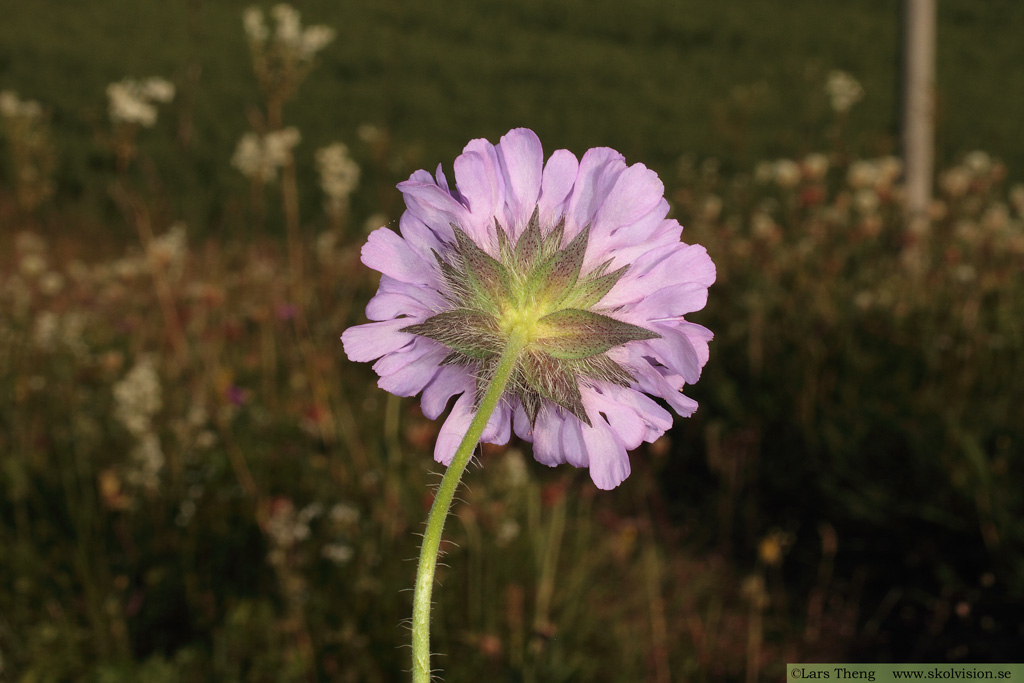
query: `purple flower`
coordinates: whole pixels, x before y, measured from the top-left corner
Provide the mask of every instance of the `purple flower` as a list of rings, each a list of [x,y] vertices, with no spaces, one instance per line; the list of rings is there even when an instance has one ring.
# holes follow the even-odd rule
[[[692,415],[698,404],[681,393],[683,386],[696,382],[708,357],[710,331],[683,318],[704,307],[716,268],[703,247],[681,243],[681,224],[666,217],[669,209],[659,177],[640,163],[628,167],[619,153],[607,148],[590,149],[580,160],[566,150],[555,151],[545,164],[539,138],[529,129],[514,129],[495,146],[482,139],[471,141],[454,163],[455,185],[452,189],[439,165],[435,177],[421,170],[399,185],[408,207],[400,222],[400,235],[384,227],[372,232],[362,250],[362,263],[382,273],[379,289],[365,310],[370,323],[347,329],[341,339],[351,361],[374,361],[380,387],[401,397],[422,393],[422,410],[431,420],[440,416],[453,396],[459,395],[437,439],[434,458],[449,464],[512,329],[524,331],[529,341],[517,361],[512,378],[481,439],[503,445],[514,433],[533,444],[535,459],[549,466],[565,463],[587,468],[599,489],[614,488],[630,474],[628,451],[660,437],[672,424],[672,415],[650,397],[661,398],[682,417]]]
[[[246,403],[249,395],[246,390],[236,385],[232,384],[226,390],[225,394],[230,403],[235,406],[240,406]]]

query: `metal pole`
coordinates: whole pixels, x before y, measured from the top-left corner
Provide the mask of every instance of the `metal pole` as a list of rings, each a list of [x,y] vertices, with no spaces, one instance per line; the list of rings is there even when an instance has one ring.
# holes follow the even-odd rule
[[[905,213],[911,242],[916,242],[928,232],[928,212],[932,191],[934,156],[936,20],[936,0],[904,0],[904,67],[902,91],[903,107],[902,129],[906,198]]]

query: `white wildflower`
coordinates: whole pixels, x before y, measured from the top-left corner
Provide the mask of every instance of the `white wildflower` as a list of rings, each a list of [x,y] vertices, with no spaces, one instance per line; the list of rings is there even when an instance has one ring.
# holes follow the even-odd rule
[[[175,87],[171,82],[165,79],[157,77],[151,77],[142,83],[140,90],[143,96],[152,101],[163,103],[167,103],[173,100],[176,92]]]
[[[13,308],[18,317],[26,315],[31,307],[33,297],[31,289],[26,282],[20,275],[13,274],[4,280],[0,280],[0,298],[12,302]],[[3,318],[0,318],[1,323]]]
[[[853,198],[854,204],[859,212],[863,214],[872,214],[876,212],[879,206],[880,202],[878,194],[874,189],[867,188],[863,188],[856,191]]]
[[[183,270],[187,249],[187,237],[185,223],[177,222],[171,226],[167,232],[154,239],[149,246],[148,253],[150,266],[164,269],[172,280],[176,280],[180,277]]]
[[[50,351],[54,348],[60,324],[59,316],[51,311],[42,311],[36,319],[33,330],[33,342],[39,348],[45,351]]]
[[[186,420],[190,428],[197,428],[205,426],[209,419],[209,415],[207,409],[202,403],[193,403],[190,407],[187,413]]]
[[[264,43],[269,36],[269,32],[265,22],[263,13],[261,9],[255,6],[250,6],[243,11],[243,24],[245,32],[250,41],[260,44]]]
[[[180,503],[178,515],[176,516],[175,521],[178,526],[185,527],[190,523],[194,516],[197,509],[197,505],[195,501],[191,499],[185,499]]]
[[[152,127],[155,123],[157,116],[156,107],[143,99],[138,94],[121,83],[116,83],[108,85],[107,92],[109,103],[109,115],[114,122],[134,123],[146,127]]]
[[[299,48],[299,56],[304,59],[309,60],[318,52],[332,42],[335,36],[335,32],[333,28],[322,25],[316,25],[307,28],[302,34],[301,41]]]
[[[315,242],[315,250],[318,260],[322,263],[326,263],[330,262],[334,255],[336,249],[339,236],[335,230],[327,230],[318,235]]]
[[[965,263],[955,267],[954,272],[954,276],[956,280],[962,283],[967,283],[976,279],[976,270],[973,265]]]
[[[381,142],[385,139],[385,132],[379,126],[369,123],[365,123],[358,126],[357,131],[357,136],[367,145],[373,146]]]
[[[1009,207],[1005,204],[1001,202],[996,202],[986,209],[981,219],[982,226],[987,230],[994,233],[999,233],[1008,229],[1011,223],[1010,216]]]
[[[30,278],[34,278],[46,272],[47,268],[47,261],[45,257],[39,253],[28,253],[22,257],[19,264],[19,268],[22,274]]]
[[[928,210],[928,216],[931,221],[942,221],[948,214],[948,206],[945,201],[935,198],[930,203]]]
[[[293,504],[287,500],[278,500],[274,506],[267,524],[267,533],[276,547],[283,549],[290,548],[296,544],[308,538],[311,533],[307,523],[302,521],[297,515]]]
[[[947,170],[940,175],[939,181],[939,185],[944,192],[951,197],[955,198],[964,196],[970,187],[971,181],[971,174],[964,166],[956,166]]]
[[[1016,184],[1009,190],[1009,199],[1019,215],[1024,216],[1024,184]]]
[[[712,194],[707,196],[704,200],[701,207],[701,214],[703,219],[710,222],[716,221],[721,215],[724,204],[722,199],[717,195]]]
[[[256,133],[246,132],[237,144],[232,160],[232,165],[248,178],[266,181],[270,179],[270,173],[265,165],[262,147],[262,140]]]
[[[12,117],[16,116],[20,106],[20,101],[16,93],[6,90],[0,91],[0,115],[7,117]]]
[[[306,524],[323,514],[324,508],[322,504],[318,502],[314,502],[307,505],[299,511],[297,518],[301,523]]]
[[[984,176],[990,171],[993,165],[991,157],[985,152],[976,150],[966,155],[963,162],[965,168],[969,171],[976,177]]]
[[[495,540],[498,547],[504,547],[520,535],[520,526],[516,520],[512,519],[503,519],[498,529]]]
[[[856,160],[851,163],[848,169],[847,176],[847,182],[853,189],[858,189],[875,187],[879,181],[880,175],[877,164],[870,160]]]
[[[21,100],[16,92],[4,90],[0,92],[0,116],[13,119],[37,119],[41,117],[43,112],[42,107],[37,101],[31,100]]]
[[[149,431],[139,437],[136,447],[132,450],[131,457],[132,461],[131,468],[126,471],[125,476],[127,483],[140,488],[155,489],[159,483],[159,474],[163,468],[165,461],[158,436],[154,433]]]
[[[125,377],[113,387],[115,402],[115,416],[138,440],[150,432],[152,418],[162,409],[162,390],[154,358],[148,354],[138,358],[135,364]]]
[[[520,488],[526,485],[529,481],[529,468],[522,452],[517,449],[509,449],[506,453],[503,464],[502,480],[509,488],[514,489]]]
[[[293,6],[282,3],[274,6],[271,11],[277,23],[275,38],[278,43],[294,51],[298,51],[302,39],[300,14]]]
[[[15,238],[15,244],[17,251],[25,253],[44,253],[47,249],[47,244],[44,238],[36,233],[29,231],[20,231]]]
[[[264,145],[265,153],[270,162],[277,167],[283,166],[288,160],[292,150],[301,141],[301,136],[297,128],[291,126],[286,128],[268,133],[264,139]]]
[[[62,345],[69,350],[78,358],[85,358],[88,354],[88,348],[84,338],[84,334],[89,315],[81,310],[71,310],[61,317],[60,334],[59,339]]]
[[[713,158],[707,158],[702,161],[700,165],[700,173],[703,178],[709,179],[713,179],[718,177],[721,166],[720,160]]]
[[[981,235],[981,231],[976,223],[970,220],[964,219],[957,221],[954,227],[954,234],[961,240],[970,244],[976,243]]]
[[[333,563],[338,565],[345,564],[351,560],[354,555],[354,551],[350,545],[339,543],[332,543],[324,546],[321,551],[322,556]]]
[[[387,225],[389,218],[385,214],[379,213],[373,213],[363,223],[364,232],[368,234],[379,227]]]
[[[292,149],[297,145],[301,138],[298,130],[292,126],[288,128],[261,136],[252,132],[245,133],[239,141],[232,159],[232,165],[248,178],[262,182],[267,182],[274,179],[278,170],[288,161]]]
[[[175,94],[174,86],[166,80],[154,77],[141,82],[129,79],[108,85],[107,92],[109,103],[109,113],[111,120],[117,123],[137,124],[146,127],[153,127],[157,118],[157,110],[153,102],[165,103],[172,100]]]
[[[828,76],[825,88],[826,93],[829,98],[832,109],[838,113],[844,114],[863,98],[864,92],[862,85],[849,73],[834,69]]]
[[[772,181],[775,175],[773,162],[761,160],[757,163],[753,173],[755,182],[759,184],[766,184]]]
[[[800,166],[794,161],[787,159],[780,159],[775,162],[773,168],[773,174],[775,182],[782,188],[793,188],[799,183],[801,176]]]
[[[195,440],[195,447],[200,450],[207,450],[213,447],[217,442],[217,436],[212,430],[204,429],[197,434]]]
[[[813,153],[806,156],[801,163],[803,173],[809,180],[818,181],[824,179],[829,167],[829,161],[826,155],[819,153]]]
[[[348,147],[342,143],[338,142],[320,149],[316,153],[316,159],[320,177],[320,186],[327,198],[328,211],[343,211],[347,206],[349,197],[358,184],[360,176],[360,169],[357,163],[350,157]]]
[[[880,189],[888,189],[899,179],[903,171],[903,163],[901,159],[895,156],[886,156],[875,160],[878,176],[876,186]]]
[[[751,232],[756,238],[767,240],[773,240],[780,236],[780,231],[778,226],[771,216],[758,210],[751,216]]]
[[[141,259],[133,257],[124,257],[116,260],[109,265],[111,274],[121,279],[128,280],[138,277],[144,273],[146,269],[145,263]]]
[[[358,509],[351,505],[344,503],[337,503],[330,509],[329,516],[331,522],[340,526],[351,526],[355,524],[359,521],[360,513]]]

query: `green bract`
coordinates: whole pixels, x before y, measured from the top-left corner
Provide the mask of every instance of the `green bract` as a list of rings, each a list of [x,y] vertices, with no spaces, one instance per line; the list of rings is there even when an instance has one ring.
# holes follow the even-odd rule
[[[496,259],[483,250],[457,225],[451,224],[456,239],[443,256],[434,252],[446,285],[445,297],[452,307],[402,331],[431,338],[452,350],[442,363],[476,367],[478,401],[487,387],[501,353],[514,329],[527,338],[527,346],[518,358],[506,391],[519,399],[533,425],[544,399],[558,405],[590,425],[580,394],[579,383],[586,380],[611,382],[627,388],[635,380],[627,370],[606,355],[607,350],[631,341],[657,338],[657,333],[592,310],[626,272],[627,266],[608,273],[610,259],[585,275],[581,274],[589,238],[589,225],[563,247],[564,219],[543,235],[536,210],[515,245],[501,225],[495,220],[500,258]]]

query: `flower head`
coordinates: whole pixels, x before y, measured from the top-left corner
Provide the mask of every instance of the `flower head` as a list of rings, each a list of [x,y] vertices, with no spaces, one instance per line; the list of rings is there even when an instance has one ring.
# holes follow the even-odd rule
[[[863,86],[849,73],[838,70],[834,70],[829,73],[826,83],[825,90],[834,111],[840,114],[844,114],[863,98],[864,94]]]
[[[372,232],[361,253],[364,264],[382,273],[379,291],[365,310],[371,323],[347,329],[342,338],[348,357],[355,361],[374,361],[380,387],[403,397],[422,393],[422,409],[429,419],[438,418],[453,396],[459,395],[438,437],[434,459],[449,464],[504,348],[512,337],[525,341],[504,395],[481,438],[489,443],[507,443],[512,431],[533,444],[536,460],[551,466],[565,462],[588,469],[599,488],[613,488],[629,475],[628,451],[660,437],[672,424],[672,415],[650,397],[660,397],[680,415],[692,415],[697,403],[680,393],[684,385],[696,382],[708,357],[709,331],[682,317],[703,307],[716,271],[704,248],[680,242],[680,223],[668,218],[663,186],[656,174],[639,163],[628,167],[619,153],[607,148],[590,149],[580,160],[566,150],[555,151],[545,164],[540,141],[532,131],[516,128],[496,145],[474,139],[454,162],[455,188],[451,188],[440,166],[434,176],[421,170],[399,185],[407,204],[398,235],[384,227]]]
[[[320,186],[327,199],[329,209],[340,210],[347,206],[349,197],[357,185],[360,177],[360,169],[358,165],[351,157],[347,146],[341,142],[336,142],[316,151],[316,160],[320,178]]]
[[[301,140],[300,132],[292,126],[262,136],[252,132],[245,133],[237,144],[232,160],[232,165],[248,178],[262,182],[268,182],[276,177],[277,170],[287,163],[292,150]]]
[[[154,77],[141,81],[127,79],[107,85],[110,119],[116,123],[136,124],[145,127],[153,127],[157,118],[157,109],[154,103],[167,103],[174,99],[175,86],[165,79]]]

